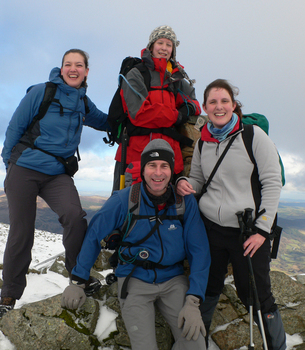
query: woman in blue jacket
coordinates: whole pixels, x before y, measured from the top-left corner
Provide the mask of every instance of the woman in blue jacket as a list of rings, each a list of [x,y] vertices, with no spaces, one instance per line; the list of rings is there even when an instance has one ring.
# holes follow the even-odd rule
[[[31,87],[14,113],[7,130],[2,155],[7,171],[4,187],[7,197],[9,209],[10,229],[5,251],[3,265],[3,285],[1,293],[0,316],[14,307],[15,301],[21,297],[26,285],[26,274],[31,261],[31,253],[34,237],[37,195],[43,198],[50,207],[59,217],[59,221],[63,227],[63,242],[66,252],[66,267],[69,274],[76,263],[76,258],[80,250],[87,227],[86,215],[81,206],[80,199],[72,178],[66,174],[65,166],[57,158],[66,159],[74,155],[80,142],[83,124],[104,131],[108,128],[107,115],[98,109],[88,97],[85,105],[88,70],[88,56],[83,50],[73,49],[65,53],[62,60],[62,67],[51,69],[50,80],[56,87],[56,93],[44,117],[35,124],[31,131],[27,131],[33,119],[37,115],[45,94],[46,84],[42,83]]]

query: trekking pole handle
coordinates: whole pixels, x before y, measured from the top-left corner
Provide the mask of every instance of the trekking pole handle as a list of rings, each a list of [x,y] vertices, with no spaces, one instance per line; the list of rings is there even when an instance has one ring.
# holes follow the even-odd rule
[[[238,211],[236,214],[241,232],[242,234],[244,231],[244,226],[243,217],[243,213],[242,211]]]
[[[253,222],[252,215],[253,209],[251,208],[246,208],[245,211],[245,222],[248,230],[251,231],[252,231],[252,226]]]

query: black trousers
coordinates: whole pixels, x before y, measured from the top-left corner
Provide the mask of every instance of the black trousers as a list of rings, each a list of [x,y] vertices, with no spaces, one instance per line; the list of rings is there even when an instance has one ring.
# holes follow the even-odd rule
[[[77,256],[81,248],[87,227],[87,222],[85,218],[86,212],[82,209],[78,193],[71,177],[65,174],[51,176],[29,169],[12,164],[10,164],[4,184],[4,188],[7,196],[9,210],[10,228],[5,250],[3,264],[3,285],[1,295],[4,296],[19,299],[22,295],[26,285],[26,274],[31,261],[31,251],[34,241],[37,196],[41,197],[59,217],[59,221],[63,228],[63,243],[66,253],[66,260],[65,264],[68,272],[71,272],[76,263]]]
[[[239,229],[219,226],[205,220],[210,245],[211,259],[211,264],[207,288],[206,295],[210,297],[219,296],[222,291],[227,270],[228,263],[231,262],[233,269],[234,280],[238,295],[241,300],[248,310],[249,284],[249,273],[248,269],[247,258],[243,256],[244,251],[242,246],[242,242]],[[270,242],[267,238],[261,247],[260,247],[251,259],[261,308],[263,314],[276,309],[275,300],[271,291],[271,285],[269,273],[270,271]]]

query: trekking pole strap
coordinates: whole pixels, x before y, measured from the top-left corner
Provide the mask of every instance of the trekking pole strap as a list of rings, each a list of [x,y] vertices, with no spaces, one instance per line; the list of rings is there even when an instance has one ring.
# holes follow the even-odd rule
[[[129,274],[125,279],[122,286],[121,293],[121,299],[126,299],[126,298],[128,294],[127,289],[128,283],[134,271],[137,266],[135,265],[132,270]]]

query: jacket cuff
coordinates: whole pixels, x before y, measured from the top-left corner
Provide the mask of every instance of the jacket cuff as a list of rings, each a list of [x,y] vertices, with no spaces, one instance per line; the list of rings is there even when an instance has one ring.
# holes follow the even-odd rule
[[[73,274],[71,276],[71,280],[73,281],[77,281],[79,285],[80,284],[83,284],[87,281],[84,279],[80,278],[80,277]]]
[[[201,303],[203,301],[202,297],[194,294],[186,294],[186,296],[191,296],[191,295],[197,298],[198,298],[199,302]]]
[[[258,228],[255,226],[257,233],[258,233],[264,237],[268,239],[270,239],[270,234],[267,232],[259,228]]]
[[[180,177],[176,180],[175,185],[176,186],[180,180],[184,180],[188,181],[188,178],[184,176]]]

